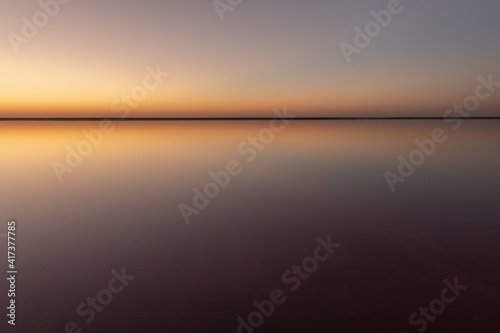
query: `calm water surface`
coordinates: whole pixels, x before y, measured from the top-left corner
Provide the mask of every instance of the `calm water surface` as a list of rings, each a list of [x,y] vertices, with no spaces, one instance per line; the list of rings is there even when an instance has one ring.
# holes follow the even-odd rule
[[[5,233],[8,219],[17,220],[18,307],[16,328],[7,327],[7,332],[63,332],[67,322],[74,321],[83,332],[237,332],[239,316],[248,321],[248,315],[257,309],[251,302],[269,300],[272,290],[281,289],[285,298],[254,332],[417,332],[424,324],[409,324],[410,315],[440,297],[446,280],[469,287],[428,324],[426,332],[461,332],[490,333],[499,331],[498,314],[500,303],[500,121],[469,121],[456,131],[442,121],[360,121],[292,122],[249,161],[250,153],[239,153],[238,148],[269,125],[268,121],[240,122],[190,122],[120,123],[60,182],[53,171],[52,162],[66,163],[67,146],[75,148],[85,137],[82,131],[98,128],[97,122],[57,123],[0,123],[0,232]],[[383,174],[387,171],[397,172],[399,154],[407,157],[416,147],[414,140],[429,138],[434,128],[443,128],[448,138],[404,183],[398,183],[392,193]],[[187,225],[178,207],[182,202],[193,207],[194,188],[202,189],[212,181],[209,173],[223,171],[231,160],[242,169]],[[325,239],[330,235],[333,243],[341,244],[329,258],[315,266],[295,291],[282,277],[285,272],[314,254],[318,237]],[[76,308],[108,286],[114,269],[136,277],[86,324],[89,314],[79,315]],[[5,259],[0,268],[7,271]],[[6,252],[5,240],[0,246]]]

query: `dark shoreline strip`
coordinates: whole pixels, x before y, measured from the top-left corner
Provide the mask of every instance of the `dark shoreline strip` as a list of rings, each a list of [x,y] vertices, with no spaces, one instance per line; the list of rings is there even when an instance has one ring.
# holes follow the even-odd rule
[[[194,117],[190,118],[182,117],[134,117],[126,118],[112,117],[108,118],[104,117],[100,118],[94,117],[53,117],[51,118],[0,118],[0,122],[17,121],[32,121],[36,122],[45,121],[54,121],[58,122],[65,121],[99,121],[103,120],[120,121],[200,121],[262,121],[274,119],[276,117]],[[500,120],[500,116],[496,117],[467,117],[469,118],[453,117],[446,118],[440,117],[306,117],[284,118],[283,119],[294,121],[308,121],[331,120],[437,120],[452,119],[475,120]]]

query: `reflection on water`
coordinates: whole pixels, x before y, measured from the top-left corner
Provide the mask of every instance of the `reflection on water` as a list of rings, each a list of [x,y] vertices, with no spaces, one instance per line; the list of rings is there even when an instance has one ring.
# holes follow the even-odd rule
[[[18,223],[18,332],[61,332],[68,321],[74,321],[86,332],[146,332],[160,329],[166,332],[237,332],[237,316],[245,317],[256,308],[251,302],[267,300],[274,289],[283,289],[287,298],[255,332],[415,332],[421,325],[411,327],[407,317],[440,296],[444,280],[457,280],[468,287],[425,332],[495,332],[495,310],[500,304],[500,258],[498,204],[500,184],[499,121],[468,121],[460,130],[447,132],[449,138],[392,194],[384,177],[384,171],[397,171],[399,155],[407,156],[416,147],[413,140],[428,138],[433,129],[444,125],[439,121],[361,121],[293,122],[250,161],[237,147],[269,124],[265,121],[248,122],[120,123],[60,182],[53,171],[53,162],[66,163],[67,146],[75,148],[85,137],[81,131],[97,128],[98,123],[0,123],[0,220],[16,219]],[[88,324],[75,311],[78,305],[108,286],[112,270],[124,268],[137,278]],[[210,173],[226,169],[228,161],[237,161],[242,172],[231,177],[229,184],[186,224],[179,210],[179,204],[193,205],[194,190],[212,181]],[[313,253],[319,238],[333,234],[332,240],[342,245],[291,293],[282,280],[283,273]]]

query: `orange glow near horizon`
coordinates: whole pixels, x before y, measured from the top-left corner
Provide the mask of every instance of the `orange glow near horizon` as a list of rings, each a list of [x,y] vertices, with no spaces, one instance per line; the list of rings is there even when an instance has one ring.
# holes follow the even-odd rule
[[[360,24],[361,15],[373,9],[373,4],[346,4],[324,1],[312,7],[300,2],[291,2],[283,6],[276,4],[255,5],[255,9],[241,8],[226,22],[221,22],[212,7],[190,2],[155,2],[148,5],[131,1],[91,2],[69,4],[17,53],[13,51],[8,38],[0,51],[0,117],[105,117],[122,116],[112,110],[113,102],[142,83],[148,67],[160,66],[161,70],[171,74],[157,88],[130,110],[130,117],[269,116],[274,108],[286,107],[299,116],[441,116],[445,110],[474,92],[478,76],[492,73],[499,82],[500,73],[496,72],[500,47],[491,42],[495,29],[477,28],[474,45],[464,45],[467,41],[446,36],[436,37],[413,28],[425,6],[443,14],[427,23],[437,31],[444,24],[459,37],[461,28],[470,36],[472,27],[448,14],[448,7],[422,4],[394,29],[387,29],[349,64],[338,45],[353,38],[353,26]],[[5,35],[21,31],[21,18],[39,9],[37,3],[31,5],[11,4],[7,18],[0,23],[0,29]],[[500,96],[498,92],[482,104],[478,115],[500,115]],[[490,24],[497,24],[497,16],[490,16]],[[485,15],[495,11],[483,8]]]
[[[172,73],[155,89],[149,92],[145,100],[137,102],[137,108],[130,107],[130,117],[174,116],[265,116],[271,114],[272,109],[286,106],[300,116],[317,115],[361,116],[386,115],[439,115],[454,102],[460,102],[473,91],[477,82],[469,81],[465,87],[455,84],[438,94],[436,90],[445,85],[441,80],[434,84],[415,73],[404,78],[385,79],[383,84],[379,84],[380,72],[353,72],[350,77],[341,76],[334,80],[322,76],[291,81],[281,80],[279,86],[273,87],[272,83],[264,84],[251,83],[239,76],[233,78],[231,73],[226,73],[213,80],[207,79],[215,73],[208,67],[199,77],[193,71],[184,76]],[[113,112],[112,103],[124,94],[130,94],[133,88],[141,84],[147,70],[139,68],[129,75],[110,70],[69,66],[51,63],[16,63],[3,67],[0,89],[6,93],[0,101],[0,117],[56,117],[60,116],[97,117],[121,116],[123,112]],[[498,94],[482,104],[482,108],[497,109],[500,99]],[[308,85],[302,85],[308,80],[312,82]]]

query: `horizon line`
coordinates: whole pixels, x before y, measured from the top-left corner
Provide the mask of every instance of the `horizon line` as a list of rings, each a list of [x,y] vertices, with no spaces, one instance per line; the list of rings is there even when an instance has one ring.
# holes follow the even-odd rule
[[[128,117],[124,118],[118,117],[1,117],[0,122],[13,121],[100,121],[104,120],[115,121],[260,121],[277,119],[277,117]],[[415,116],[405,117],[394,117],[396,116],[380,117],[376,116],[372,117],[342,117],[321,116],[317,117],[284,117],[278,119],[291,120],[355,120],[435,120],[452,119],[475,120],[500,120],[500,116],[472,117],[439,117],[425,116],[419,117]]]

